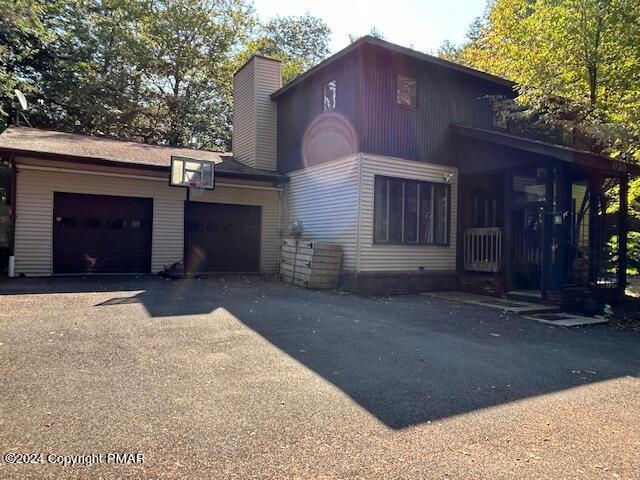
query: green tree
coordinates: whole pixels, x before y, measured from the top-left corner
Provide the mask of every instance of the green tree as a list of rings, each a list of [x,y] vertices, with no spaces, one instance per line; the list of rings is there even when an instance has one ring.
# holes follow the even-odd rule
[[[385,39],[385,35],[377,27],[373,26],[366,35],[375,38],[383,40]],[[351,43],[353,43],[363,36],[356,34],[349,34],[348,36],[350,44]]]
[[[55,46],[55,68],[42,73],[42,86],[45,96],[37,124],[76,132],[112,136],[152,143],[222,149],[226,149],[230,144],[229,126],[231,93],[230,83],[233,54],[246,37],[245,32],[253,26],[252,10],[242,0],[73,0],[56,20],[56,29],[60,34]]]
[[[145,78],[151,94],[149,100],[153,109],[146,111],[145,118],[161,140],[171,145],[184,145],[223,149],[230,147],[230,131],[231,81],[234,65],[234,52],[242,45],[254,23],[251,8],[242,0],[163,0],[155,2],[145,25],[143,44],[147,55],[145,63]]]
[[[253,37],[237,58],[237,66],[241,65],[253,54],[260,54],[282,61],[283,81],[287,83],[325,58],[329,53],[329,40],[331,31],[326,23],[320,18],[306,14],[301,16],[276,17],[269,20],[265,23],[257,26]]]
[[[46,2],[33,0],[0,0],[0,131],[4,129],[15,113],[15,100],[14,89],[18,88],[26,93],[32,93],[37,91],[37,85],[32,81],[48,60],[47,44],[53,37],[52,33],[47,30],[44,20],[47,16],[49,7]]]
[[[58,3],[60,9],[46,21],[49,31],[56,32],[54,40],[49,48],[52,60],[48,66],[40,71],[37,81],[41,102],[35,106],[31,114],[32,123],[42,127],[81,133],[117,136],[124,138],[139,138],[141,134],[136,127],[135,121],[143,90],[141,69],[138,60],[142,57],[140,46],[140,32],[145,16],[145,6],[142,1],[106,0],[99,1],[70,0]]]
[[[640,148],[640,3],[635,0],[496,0],[489,3],[487,13],[474,23],[457,59],[463,64],[512,79],[518,84],[519,104],[548,123],[575,129],[581,134],[593,139],[593,148],[615,155],[621,154],[630,159],[637,158]]]
[[[309,15],[298,17],[278,17],[260,24],[248,0],[59,0],[55,2],[20,0],[16,2],[0,0],[0,81],[0,129],[9,117],[14,100],[13,89],[17,86],[24,90],[33,106],[28,113],[33,126],[87,134],[104,135],[153,143],[225,150],[230,148],[232,84],[234,70],[253,53],[268,55],[283,60],[285,81],[289,81],[324,58],[328,53],[329,29],[323,21]]]

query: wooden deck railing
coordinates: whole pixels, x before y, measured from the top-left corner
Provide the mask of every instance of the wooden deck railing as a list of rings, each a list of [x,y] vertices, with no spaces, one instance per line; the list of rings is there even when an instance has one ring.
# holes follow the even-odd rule
[[[500,227],[488,227],[486,228],[469,228],[464,231],[464,269],[468,271],[489,272],[500,272],[502,255],[502,232]]]

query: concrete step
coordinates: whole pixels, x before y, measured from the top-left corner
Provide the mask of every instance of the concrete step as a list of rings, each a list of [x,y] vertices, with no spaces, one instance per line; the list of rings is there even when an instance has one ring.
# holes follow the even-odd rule
[[[529,302],[539,303],[543,304],[542,296],[540,291],[534,290],[514,290],[506,293],[505,296],[506,298],[511,300]]]
[[[447,300],[471,304],[484,306],[522,315],[529,315],[541,313],[558,313],[561,311],[558,307],[525,301],[517,301],[467,293],[457,292],[441,292],[425,293],[422,295],[430,296]]]
[[[517,312],[524,315],[543,313],[558,313],[562,311],[558,306],[545,303],[539,290],[515,290],[508,292],[505,296],[505,298],[511,301],[526,303],[527,307]]]

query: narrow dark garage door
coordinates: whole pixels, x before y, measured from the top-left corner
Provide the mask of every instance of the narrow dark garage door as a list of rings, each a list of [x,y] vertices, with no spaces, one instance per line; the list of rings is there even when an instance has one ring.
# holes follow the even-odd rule
[[[186,264],[188,273],[227,272],[259,272],[261,211],[261,207],[237,205],[194,202],[189,201],[185,203],[186,227]]]
[[[149,273],[151,268],[151,240],[153,200],[148,198],[139,198],[54,192],[53,239],[53,273]]]

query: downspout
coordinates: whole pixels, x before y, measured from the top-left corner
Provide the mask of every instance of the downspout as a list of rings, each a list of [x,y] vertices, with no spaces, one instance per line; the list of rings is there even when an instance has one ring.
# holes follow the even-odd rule
[[[285,211],[283,207],[284,197],[284,188],[278,188],[278,227],[279,239],[277,251],[277,276],[280,272],[280,267],[282,260],[282,251],[284,238],[283,229],[283,218]]]
[[[11,166],[11,208],[10,213],[11,219],[10,228],[9,251],[8,276],[11,278],[15,277],[15,237],[16,215],[17,181],[17,170],[14,156],[10,156],[9,159]]]
[[[627,282],[626,273],[628,262],[627,256],[628,254],[628,211],[629,175],[625,173],[620,175],[619,192],[618,232],[619,239],[618,244],[618,286],[621,296],[624,296]]]
[[[358,172],[357,195],[357,203],[356,226],[356,262],[355,266],[356,274],[360,273],[360,265],[361,261],[360,256],[361,256],[360,247],[361,240],[360,239],[360,234],[361,214],[362,210],[361,206],[362,200],[362,179],[364,156],[362,152],[358,156]]]

